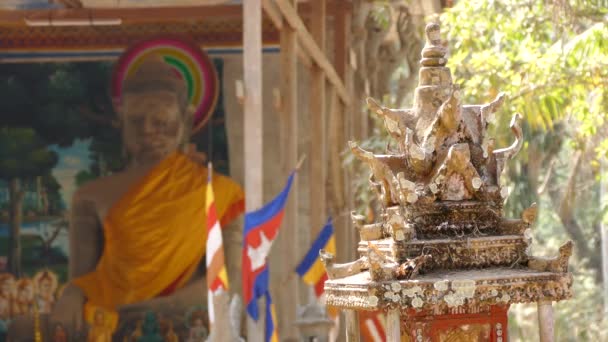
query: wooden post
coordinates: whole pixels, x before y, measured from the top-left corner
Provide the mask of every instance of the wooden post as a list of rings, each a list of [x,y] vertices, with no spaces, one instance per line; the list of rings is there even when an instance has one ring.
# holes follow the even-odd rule
[[[282,340],[293,340],[297,339],[295,324],[298,304],[303,304],[301,297],[302,290],[299,279],[293,273],[305,246],[301,246],[299,239],[298,221],[298,178],[296,177],[291,189],[291,193],[287,202],[284,223],[279,234],[281,253],[284,257],[282,267],[280,301],[281,305],[277,306],[279,325],[279,331]],[[281,105],[284,122],[281,126],[285,131],[285,141],[280,142],[285,145],[285,152],[283,160],[283,169],[286,177],[294,168],[298,160],[298,100],[297,84],[298,80],[297,39],[295,30],[285,22],[284,17],[280,37],[280,84],[282,99]],[[295,0],[290,0],[291,4],[295,6]]]
[[[386,333],[387,341],[391,342],[394,341],[400,341],[401,339],[400,327],[401,323],[400,313],[399,309],[392,309],[387,313],[386,320]]]
[[[353,124],[355,116],[352,114],[361,112],[357,106],[360,102],[359,99],[354,98],[354,70],[350,54],[350,47],[352,43],[351,26],[352,15],[351,10],[347,8],[346,3],[340,2],[339,9],[334,22],[335,26],[334,53],[336,69],[344,84],[348,93],[351,98],[350,104],[342,103],[338,103],[337,114],[338,112],[341,128],[340,126],[339,152],[344,151],[347,147],[347,141],[354,139],[354,128]],[[358,231],[352,227],[350,217],[348,213],[355,208],[354,195],[351,184],[352,174],[351,169],[342,169],[342,174],[344,178],[342,183],[343,189],[344,203],[342,225],[336,229],[340,231],[337,236],[340,238],[341,244],[338,248],[338,254],[337,258],[340,262],[353,260],[357,258],[356,248],[352,247],[357,245],[358,239]]]
[[[310,230],[311,238],[314,239],[321,229],[325,222],[327,213],[326,208],[326,167],[327,163],[326,152],[326,98],[325,76],[324,72],[318,64],[314,63],[310,69],[311,77],[310,110],[310,136],[309,149],[310,153],[309,166],[310,174],[309,178],[310,202]],[[310,27],[312,36],[322,52],[325,53],[326,28],[326,0],[313,0],[311,3],[312,8],[311,13],[311,23]]]
[[[552,302],[550,301],[540,301],[537,305],[538,318],[539,328],[540,342],[554,342],[554,320]]]
[[[350,44],[348,40],[350,39],[349,35],[351,27],[350,18],[349,14],[345,8],[345,2],[340,2],[335,5],[337,7],[336,12],[334,15],[334,64],[338,75],[341,79],[348,91],[348,84],[346,78],[346,73],[347,63],[349,63],[349,57],[348,48]]]
[[[263,130],[262,101],[262,13],[261,0],[248,0],[243,3],[243,49],[244,83],[244,154],[245,176],[246,210],[250,211],[260,208],[263,203]],[[264,341],[264,311],[264,305],[260,305],[260,318],[257,323],[247,316],[247,331],[248,341],[255,342]]]
[[[353,310],[344,310],[345,319],[346,325],[346,342],[360,342],[360,333],[359,316],[357,311]]]

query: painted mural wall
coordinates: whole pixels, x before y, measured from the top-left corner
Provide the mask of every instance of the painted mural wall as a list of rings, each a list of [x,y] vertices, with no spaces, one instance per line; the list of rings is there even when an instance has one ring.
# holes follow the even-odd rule
[[[78,63],[12,64],[0,64],[0,334],[4,334],[13,319],[19,315],[33,314],[35,307],[41,313],[50,313],[68,278],[69,242],[68,236],[71,198],[76,190],[86,182],[122,169],[125,163],[120,134],[110,100],[109,91],[112,62],[82,62]],[[199,150],[211,156],[216,170],[227,174],[229,169],[227,140],[224,122],[223,95],[221,91],[212,120],[192,138]],[[157,315],[155,319],[167,341],[187,340],[195,331],[202,337],[206,320],[206,307],[192,307],[179,319],[166,319]],[[120,326],[119,337],[129,340],[141,333],[144,316],[140,319]],[[217,58],[214,62],[221,83],[223,70],[223,61]]]

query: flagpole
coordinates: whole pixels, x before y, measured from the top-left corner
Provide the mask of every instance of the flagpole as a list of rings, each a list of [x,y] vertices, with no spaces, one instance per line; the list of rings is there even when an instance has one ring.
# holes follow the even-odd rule
[[[305,155],[307,154],[303,154],[300,158],[296,164],[295,169],[295,171],[299,171],[301,167],[307,156]]]

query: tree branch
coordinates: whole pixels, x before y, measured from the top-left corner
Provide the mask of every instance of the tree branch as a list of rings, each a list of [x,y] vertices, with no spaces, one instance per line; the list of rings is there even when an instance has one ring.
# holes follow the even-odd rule
[[[541,184],[536,191],[538,196],[542,195],[547,190],[547,186],[551,177],[556,160],[553,156],[550,162],[546,172],[546,174]]]

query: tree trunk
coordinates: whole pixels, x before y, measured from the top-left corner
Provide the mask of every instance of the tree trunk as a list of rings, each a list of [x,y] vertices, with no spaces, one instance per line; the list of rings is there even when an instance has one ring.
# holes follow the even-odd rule
[[[572,158],[572,167],[565,188],[561,194],[555,189],[551,191],[551,199],[557,213],[569,237],[573,240],[579,257],[588,259],[588,266],[595,271],[595,277],[598,282],[602,282],[601,263],[601,254],[596,250],[592,250],[588,244],[589,240],[584,233],[583,229],[574,215],[574,210],[576,203],[576,189],[577,177],[581,168],[583,152],[577,150]]]
[[[36,192],[36,208],[38,212],[38,214],[41,214],[43,205],[42,200],[42,177],[38,176],[35,180]]]
[[[10,220],[10,228],[8,246],[8,270],[17,277],[19,277],[21,273],[21,251],[20,230],[23,219],[23,212],[22,207],[24,195],[24,192],[21,188],[21,181],[17,178],[12,178],[9,183]]]

